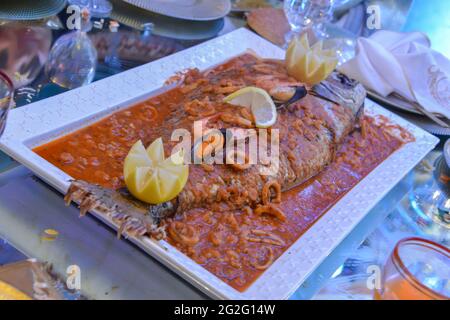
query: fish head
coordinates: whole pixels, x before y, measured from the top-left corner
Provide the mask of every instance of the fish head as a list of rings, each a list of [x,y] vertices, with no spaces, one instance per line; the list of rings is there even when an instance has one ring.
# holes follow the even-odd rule
[[[355,116],[361,113],[367,93],[362,84],[355,80],[350,78],[343,74],[335,71],[336,72],[331,73],[329,77],[317,85],[313,86],[312,90],[314,94],[325,99],[350,109]]]

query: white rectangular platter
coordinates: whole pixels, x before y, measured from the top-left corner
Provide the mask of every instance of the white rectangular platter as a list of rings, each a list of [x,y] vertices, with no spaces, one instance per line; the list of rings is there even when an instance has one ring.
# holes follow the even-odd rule
[[[80,88],[14,110],[10,113],[5,131],[0,140],[0,148],[5,152],[29,168],[38,176],[63,193],[67,191],[70,177],[66,174],[33,152],[32,148],[90,124],[111,113],[157,94],[161,91],[164,81],[178,71],[193,67],[203,70],[225,61],[250,49],[265,58],[284,58],[284,51],[245,29],[240,29],[226,35],[181,52]],[[375,169],[335,205],[302,236],[268,269],[244,292],[239,292],[228,285],[164,241],[155,241],[146,237],[128,239],[212,297],[222,299],[287,299],[350,232],[378,201],[404,177],[437,143],[438,139],[366,99],[366,112],[374,115],[381,114],[387,117],[393,122],[407,128],[415,137],[416,141],[405,145],[393,154]],[[113,228],[118,228],[108,218],[94,211],[96,216]]]

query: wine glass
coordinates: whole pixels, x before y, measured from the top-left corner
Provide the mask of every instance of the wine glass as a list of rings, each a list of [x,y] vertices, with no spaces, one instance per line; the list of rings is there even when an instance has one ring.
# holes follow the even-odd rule
[[[356,42],[352,39],[344,36],[331,36],[324,25],[331,20],[334,6],[338,0],[286,0],[284,3],[284,11],[291,29],[285,36],[285,49],[294,37],[304,32],[308,33],[308,38],[311,44],[322,39],[324,49],[331,49],[335,51],[338,62],[338,66],[344,63],[350,59],[355,55]]]
[[[287,33],[287,40],[290,40],[294,35],[306,30],[311,29],[317,38],[327,38],[327,35],[324,29],[324,23],[332,19],[331,18],[334,0],[286,0],[284,3],[284,11],[292,32]]]
[[[410,205],[409,215],[417,224],[424,233],[432,237],[437,241],[441,242],[447,245],[450,245],[450,154],[450,139],[444,144],[443,154],[434,161],[434,169],[432,173],[425,182],[416,187],[409,195]]]
[[[112,7],[111,3],[107,0],[69,0],[70,5],[76,5],[83,8],[87,8],[89,11],[92,17],[101,18],[108,17],[112,11]]]
[[[6,123],[7,116],[12,103],[13,97],[14,87],[12,82],[8,76],[4,72],[0,70],[0,135],[3,133]]]
[[[86,11],[82,18],[81,29],[73,31],[63,35],[55,41],[49,54],[45,69],[47,75],[52,82],[64,88],[71,89],[91,83],[94,79],[97,63],[97,51],[87,34],[92,26],[90,22],[90,12]]]

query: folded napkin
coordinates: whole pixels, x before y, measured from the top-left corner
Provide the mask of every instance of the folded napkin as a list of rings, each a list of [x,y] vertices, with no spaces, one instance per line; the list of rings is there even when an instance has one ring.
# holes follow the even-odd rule
[[[378,31],[368,38],[359,38],[357,41],[356,56],[339,67],[339,71],[359,81],[368,88],[385,97],[394,92],[411,101],[415,101],[428,111],[443,115],[450,120],[450,61],[442,54],[430,48],[431,44],[426,35],[418,32],[408,33],[401,33],[383,30]]]

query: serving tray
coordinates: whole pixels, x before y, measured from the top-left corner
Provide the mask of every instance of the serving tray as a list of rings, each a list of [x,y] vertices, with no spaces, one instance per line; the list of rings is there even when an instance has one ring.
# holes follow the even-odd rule
[[[246,29],[239,29],[228,34],[183,51],[80,88],[12,110],[9,116],[5,131],[0,140],[0,149],[26,166],[38,176],[63,193],[67,191],[70,177],[62,171],[34,153],[31,148],[47,142],[92,123],[111,113],[160,93],[165,80],[178,71],[188,68],[196,67],[202,70],[217,65],[250,49],[265,58],[284,58],[284,51]],[[439,142],[437,138],[384,109],[370,100],[366,100],[366,112],[373,115],[383,115],[392,121],[408,129],[415,137],[416,141],[405,145],[390,156],[349,192],[304,234],[280,257],[244,292],[237,291],[180,252],[165,241],[156,241],[146,237],[128,238],[147,253],[157,259],[213,298],[228,299],[287,299],[336,247],[378,202]],[[112,221],[98,212],[92,213],[113,228],[118,228]]]

